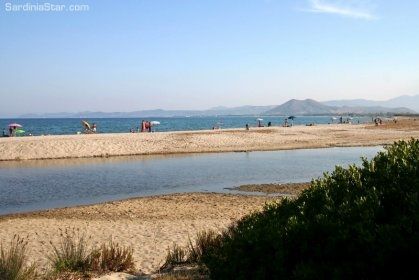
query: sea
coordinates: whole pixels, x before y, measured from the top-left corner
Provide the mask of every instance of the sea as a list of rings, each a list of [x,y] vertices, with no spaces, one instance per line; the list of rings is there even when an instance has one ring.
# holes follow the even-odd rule
[[[83,131],[83,127],[81,121],[85,120],[92,124],[96,123],[98,133],[126,133],[132,130],[137,131],[141,124],[142,118],[91,118],[87,119],[75,118],[20,118],[16,119],[0,119],[0,129],[4,130],[3,133],[9,133],[7,128],[10,123],[17,123],[23,126],[25,133],[21,135],[67,135],[76,134]],[[280,126],[284,124],[286,116],[229,116],[197,117],[162,117],[144,118],[144,120],[161,122],[152,128],[154,132],[175,131],[206,130],[216,128],[244,128],[247,123],[251,127],[258,126],[258,119],[262,119],[261,123],[266,126],[270,121],[273,126]],[[329,116],[296,116],[293,120],[287,119],[288,123],[293,125],[324,124],[337,123],[340,119]],[[348,121],[354,124],[371,122],[371,116],[363,117],[344,117],[342,121]]]

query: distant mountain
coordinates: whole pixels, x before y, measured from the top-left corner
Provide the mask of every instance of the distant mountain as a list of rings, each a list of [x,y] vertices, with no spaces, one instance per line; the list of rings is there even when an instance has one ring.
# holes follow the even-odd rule
[[[272,109],[265,112],[264,114],[269,115],[281,115],[285,116],[290,115],[311,115],[326,114],[330,114],[334,112],[335,108],[330,106],[328,106],[314,100],[310,99],[301,100],[291,99],[283,104],[275,107]]]
[[[392,108],[377,106],[344,106],[342,107],[337,107],[335,111],[334,110],[334,114],[355,114],[359,115],[366,114],[413,114],[417,112],[404,107]]]
[[[241,116],[246,115],[250,116],[261,115],[281,115],[285,116],[294,115],[328,115],[351,114],[378,114],[395,113],[399,114],[404,113],[414,113],[419,112],[419,95],[411,96],[405,95],[385,101],[375,101],[362,99],[346,100],[335,100],[323,102],[319,102],[312,99],[298,100],[292,99],[280,105],[258,106],[252,106],[228,107],[220,106],[204,110],[165,110],[161,109],[136,111],[130,112],[90,112],[90,111],[74,113],[65,113],[27,114],[19,116],[22,118],[140,118],[163,117],[207,116]]]
[[[339,102],[335,102],[336,106],[330,106],[320,102],[310,99],[300,100],[292,99],[285,103],[265,112],[264,114],[269,115],[280,115],[284,116],[295,115],[326,115],[357,114],[379,114],[394,113],[415,113],[414,111],[407,108],[390,108],[379,106],[339,106]],[[351,105],[356,103],[354,101]]]
[[[353,99],[351,100],[333,100],[329,101],[321,102],[322,103],[329,106],[338,107],[357,107],[359,106],[364,107],[368,107],[377,106],[377,103],[379,103],[379,101],[368,100],[364,99]]]
[[[271,109],[276,106],[253,106],[247,105],[249,106],[231,107],[232,108],[219,106],[206,110],[162,110],[164,109],[147,110],[128,112],[92,112],[88,111],[75,113],[56,113],[34,114],[29,114],[21,115],[20,118],[133,118],[166,117],[174,117],[197,116],[237,115],[258,115],[266,111]]]
[[[248,106],[243,106],[230,108],[221,106],[212,108],[208,110],[202,111],[205,115],[259,115],[269,110],[273,109],[276,105],[266,106],[254,106],[246,105]]]
[[[384,101],[376,101],[363,99],[343,100],[334,100],[323,102],[322,103],[329,106],[350,106],[348,107],[363,106],[374,107],[379,106],[391,108],[404,107],[408,108],[414,111],[419,112],[419,95],[415,95],[411,96],[407,95],[403,95],[395,98]]]

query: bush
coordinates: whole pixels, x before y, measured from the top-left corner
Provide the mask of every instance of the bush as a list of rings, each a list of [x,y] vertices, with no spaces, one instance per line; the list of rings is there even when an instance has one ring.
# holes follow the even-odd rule
[[[161,268],[163,270],[169,269],[174,266],[186,264],[201,264],[202,255],[205,250],[210,246],[214,246],[218,239],[218,236],[216,232],[212,230],[198,232],[194,243],[189,237],[189,243],[187,247],[183,248],[177,245],[178,244],[173,244],[172,248],[169,247],[165,262]]]
[[[87,241],[84,235],[80,233],[74,229],[65,229],[65,231],[60,233],[61,239],[58,246],[54,245],[51,241],[53,252],[49,257],[50,262],[51,261],[54,271],[59,272],[72,271],[81,272],[85,272],[89,270],[92,265],[95,252],[89,250]]]
[[[213,244],[217,242],[217,234],[214,230],[210,230],[206,231],[198,232],[196,237],[195,244],[189,239],[189,244],[188,251],[187,262],[192,263],[201,263],[202,255],[205,250],[210,247],[215,245]]]
[[[325,174],[323,178],[312,181],[312,187],[306,190],[295,200],[287,200],[265,206],[264,211],[246,216],[218,237],[219,242],[207,247],[202,254],[202,261],[208,267],[212,279],[346,279],[407,278],[416,274],[416,267],[419,256],[419,196],[419,140],[412,140],[408,142],[401,141],[387,148],[369,162],[364,159],[361,167],[351,166],[346,169],[338,167],[330,174]]]
[[[102,244],[99,249],[93,248],[88,242],[84,235],[79,233],[78,230],[73,229],[71,230],[67,229],[61,233],[61,239],[57,247],[51,242],[53,249],[53,254],[49,256],[54,272],[61,276],[60,273],[73,272],[78,272],[83,274],[88,273],[100,274],[106,272],[130,272],[134,270],[133,251],[131,248],[124,248],[110,240],[108,244]]]
[[[26,251],[27,241],[16,235],[10,243],[8,250],[5,249],[1,243],[0,250],[0,280],[31,280],[37,277],[34,264],[27,267],[25,266],[26,260]]]
[[[188,253],[187,249],[181,247],[176,244],[173,244],[172,248],[169,247],[165,262],[161,268],[163,270],[164,270],[176,265],[184,264],[187,262],[186,258]]]
[[[133,260],[133,250],[130,248],[125,248],[121,247],[118,243],[114,243],[111,239],[108,244],[103,244],[100,248],[100,250],[96,251],[96,255],[94,259],[98,261],[97,268],[93,265],[92,269],[105,272],[111,271],[112,272],[119,272],[126,271],[124,272],[134,271],[135,267]]]

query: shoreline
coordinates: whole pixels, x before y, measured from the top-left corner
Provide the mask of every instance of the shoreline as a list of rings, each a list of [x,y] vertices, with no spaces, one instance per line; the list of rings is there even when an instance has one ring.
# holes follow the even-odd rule
[[[247,184],[225,189],[229,190],[231,192],[205,192],[201,191],[172,193],[164,194],[158,194],[138,196],[105,201],[101,202],[95,202],[87,204],[81,204],[69,206],[48,208],[37,210],[30,210],[22,212],[18,212],[2,214],[0,212],[0,224],[2,220],[21,218],[30,218],[42,216],[44,217],[53,215],[58,212],[64,212],[68,210],[71,210],[97,206],[98,207],[104,206],[108,204],[115,204],[145,199],[146,200],[150,200],[159,199],[163,197],[174,197],[188,195],[220,195],[224,196],[251,197],[266,197],[270,199],[288,198],[293,197],[301,193],[301,191],[309,187],[311,183],[309,182],[302,182],[300,183],[279,183],[257,184]]]
[[[360,124],[339,124],[308,126],[253,128],[248,131],[239,129],[164,132],[152,133],[93,134],[85,135],[59,135],[7,138],[0,138],[0,162],[12,161],[87,158],[101,158],[146,155],[163,155],[234,152],[268,151],[338,147],[377,146],[390,144],[398,140],[407,140],[411,138],[419,138],[419,120],[413,119],[401,119],[396,123],[389,121],[379,126]]]
[[[143,200],[149,201],[187,196],[213,196],[248,197],[257,197],[272,200],[293,196],[301,192],[300,191],[297,186],[296,192],[292,194],[288,193],[274,192],[276,191],[269,190],[265,192],[256,189],[252,190],[239,190],[243,186],[239,186],[231,189],[233,191],[238,191],[236,192],[227,193],[217,192],[202,192],[202,191],[179,193],[160,194],[131,197],[100,202],[95,203],[74,205],[72,206],[57,207],[38,210],[30,210],[23,212],[19,212],[3,214],[0,214],[0,223],[5,220],[13,219],[49,217],[50,218],[55,217],[59,213],[65,213],[69,211],[76,211],[83,210],[87,208],[102,208],[113,205],[122,204],[128,204]],[[288,184],[280,184],[272,183],[272,185],[291,185],[295,183]],[[260,184],[261,188],[268,184]],[[259,184],[252,184],[252,186],[259,186]],[[299,182],[294,184],[299,186]],[[277,194],[274,196],[271,194]]]

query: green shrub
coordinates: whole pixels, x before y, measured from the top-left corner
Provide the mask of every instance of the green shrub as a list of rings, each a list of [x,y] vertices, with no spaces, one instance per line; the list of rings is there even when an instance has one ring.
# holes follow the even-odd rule
[[[7,249],[3,248],[3,244],[1,244],[0,249],[0,280],[31,280],[36,278],[37,276],[34,265],[25,266],[26,262],[26,251],[27,241],[15,235]]]
[[[351,166],[346,169],[338,167],[330,174],[325,174],[323,178],[312,181],[312,186],[297,198],[267,205],[263,211],[245,217],[232,226],[219,237],[219,242],[207,247],[202,254],[202,261],[208,267],[212,279],[353,279],[406,278],[416,275],[416,266],[419,259],[419,140],[412,140],[408,142],[398,142],[382,151],[369,162],[364,159],[361,167]]]

